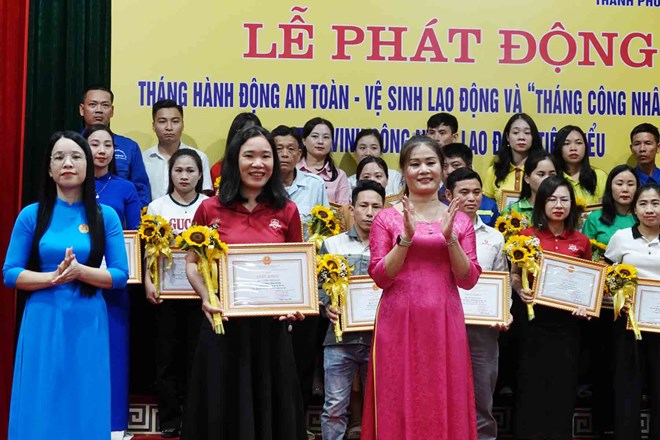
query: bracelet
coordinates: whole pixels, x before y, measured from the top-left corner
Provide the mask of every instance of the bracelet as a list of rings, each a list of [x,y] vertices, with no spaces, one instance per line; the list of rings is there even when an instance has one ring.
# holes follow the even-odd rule
[[[412,240],[407,240],[402,237],[403,236],[399,234],[397,237],[396,244],[399,246],[406,247],[410,247],[412,244]]]
[[[452,236],[451,240],[447,241],[446,244],[447,247],[451,247],[457,244],[458,242],[458,238],[456,234],[452,232]]]

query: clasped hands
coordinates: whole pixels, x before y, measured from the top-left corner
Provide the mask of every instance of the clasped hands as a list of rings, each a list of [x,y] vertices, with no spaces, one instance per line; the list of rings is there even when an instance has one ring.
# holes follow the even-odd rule
[[[54,285],[61,285],[75,280],[81,277],[82,267],[77,260],[72,247],[68,247],[65,252],[65,256],[61,263],[58,265],[56,270],[52,272],[53,279],[50,281]]]

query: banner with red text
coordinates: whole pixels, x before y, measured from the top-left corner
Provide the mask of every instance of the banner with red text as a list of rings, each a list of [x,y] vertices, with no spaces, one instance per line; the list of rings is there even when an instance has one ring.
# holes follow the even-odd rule
[[[112,87],[116,96],[113,130],[136,139],[144,150],[157,142],[151,128],[151,105],[160,98],[173,98],[185,107],[184,141],[205,151],[213,162],[222,156],[229,126],[237,112],[254,111],[268,129],[283,124],[301,127],[310,117],[321,116],[334,122],[336,160],[350,173],[356,165],[350,150],[355,135],[361,128],[378,128],[383,135],[386,161],[394,166],[401,146],[412,134],[425,132],[427,118],[437,112],[450,112],[459,119],[460,139],[474,150],[476,170],[483,172],[498,149],[504,125],[511,113],[523,111],[535,118],[547,149],[551,147],[555,132],[567,124],[579,125],[588,135],[588,151],[594,165],[606,170],[629,159],[629,132],[636,125],[643,122],[660,123],[657,25],[660,21],[660,0],[607,1],[603,0],[536,2],[474,0],[467,2],[439,3],[435,1],[400,2],[381,0],[319,2],[199,1],[192,2],[160,1],[127,2],[113,1],[112,32]]]

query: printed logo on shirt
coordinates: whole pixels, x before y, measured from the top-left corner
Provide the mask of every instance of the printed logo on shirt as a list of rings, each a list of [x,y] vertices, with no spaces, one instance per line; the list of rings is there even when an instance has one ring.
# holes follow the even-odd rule
[[[216,217],[211,222],[210,227],[217,230],[219,228],[221,220],[220,218]]]
[[[271,219],[269,226],[270,227],[276,230],[282,228],[282,226],[279,221],[278,219]]]
[[[80,233],[86,234],[89,232],[89,228],[87,224],[80,224],[78,228]]]
[[[577,253],[578,251],[578,247],[574,244],[570,244],[568,247],[568,249],[572,252]]]
[[[126,154],[123,150],[115,148],[115,159],[118,160],[128,160],[128,158]]]

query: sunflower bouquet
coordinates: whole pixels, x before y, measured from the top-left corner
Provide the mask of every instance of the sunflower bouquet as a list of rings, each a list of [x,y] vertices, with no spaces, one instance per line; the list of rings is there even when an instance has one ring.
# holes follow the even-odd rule
[[[528,275],[536,276],[540,269],[540,260],[542,253],[542,249],[538,238],[524,235],[514,235],[509,237],[504,246],[504,251],[511,263],[516,265],[522,269],[522,285],[524,289],[529,290],[530,286],[529,282]],[[534,319],[535,315],[534,313],[533,304],[527,304],[528,318],[530,320]]]
[[[599,261],[603,259],[607,247],[608,246],[598,241],[595,239],[590,239],[591,248],[592,252],[592,260],[595,261]]]
[[[345,257],[337,254],[326,254],[322,256],[317,256],[316,265],[316,271],[319,283],[330,298],[330,305],[339,311],[345,301],[348,287],[348,279],[350,276],[351,270]],[[334,324],[334,331],[337,342],[341,342],[343,331],[340,320],[337,320]]]
[[[529,221],[527,217],[515,210],[510,210],[512,211],[500,215],[496,220],[495,227],[507,239],[512,236],[516,235],[521,231],[529,227]]]
[[[608,266],[605,279],[606,293],[612,296],[614,313],[614,320],[618,319],[627,300],[632,301],[635,292],[637,281],[637,271],[634,266],[620,263],[613,264],[615,265]],[[637,340],[641,340],[641,334],[633,312],[628,312],[628,319],[632,327]]]
[[[146,263],[149,276],[155,287],[157,298],[159,295],[159,275],[158,266],[160,257],[163,256],[168,259],[166,269],[170,268],[172,264],[172,255],[170,247],[170,243],[175,238],[170,224],[166,219],[159,215],[148,215],[144,209],[142,212],[140,225],[138,229],[138,234],[145,242],[145,250],[147,259]]]
[[[316,205],[311,211],[312,218],[308,225],[308,229],[310,236],[309,241],[315,244],[317,252],[321,247],[323,240],[331,236],[337,235],[340,231],[340,224],[338,220],[331,209],[321,205]]]
[[[212,227],[193,225],[184,231],[176,238],[175,245],[181,249],[195,252],[200,257],[197,266],[197,270],[203,277],[208,294],[210,304],[214,307],[219,307],[219,300],[217,295],[218,289],[218,262],[222,255],[227,252],[227,245],[221,241],[218,231]],[[222,316],[219,314],[213,314],[213,326],[216,334],[224,334],[224,328],[222,322]]]

